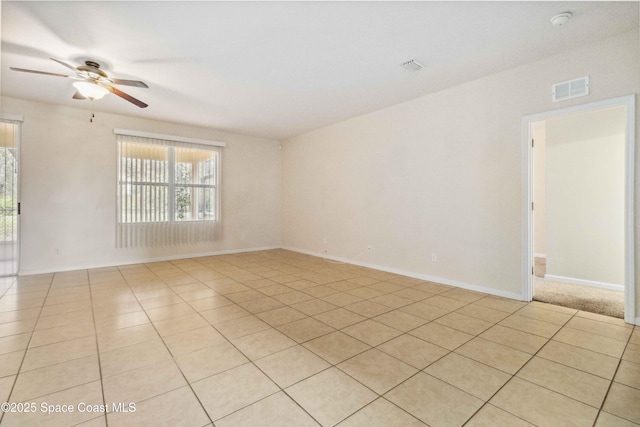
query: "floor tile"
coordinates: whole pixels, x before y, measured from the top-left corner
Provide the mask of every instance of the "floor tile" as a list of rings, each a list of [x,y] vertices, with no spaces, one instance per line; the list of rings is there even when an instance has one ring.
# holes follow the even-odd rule
[[[338,368],[379,394],[383,394],[402,382],[417,372],[416,369],[376,349],[370,349],[337,365]]]
[[[348,305],[344,307],[348,310],[360,315],[368,318],[376,316],[392,310],[392,308],[390,307],[367,300]]]
[[[258,427],[270,427],[274,426],[285,427],[309,427],[320,425],[283,392],[279,392],[246,407],[217,421],[215,426],[222,427],[243,427],[247,426]]]
[[[101,369],[103,377],[114,375],[171,358],[170,354],[161,340],[153,340],[105,352],[100,355]]]
[[[484,401],[486,401],[502,387],[511,377],[510,375],[491,367],[455,353],[450,353],[427,367],[424,372],[433,376],[470,394]]]
[[[298,345],[258,360],[254,363],[263,371],[276,383],[283,388],[287,387],[330,367],[330,364],[315,354],[301,346]]]
[[[218,295],[210,297],[189,301],[189,303],[196,311],[201,312],[224,306],[230,305],[234,303],[225,297],[221,295]]]
[[[473,338],[473,335],[468,334],[433,322],[422,326],[409,332],[410,334],[449,350],[453,350],[457,348]]]
[[[160,338],[152,324],[142,324],[144,325],[134,326],[127,328],[110,330],[100,333],[97,337],[99,349],[100,353],[107,351],[155,339]]]
[[[25,334],[13,335],[9,336],[0,338],[0,355],[26,349],[28,345],[32,335],[32,333],[23,333]]]
[[[180,303],[168,305],[160,307],[148,309],[145,309],[147,315],[152,322],[157,322],[163,320],[175,318],[184,316],[188,315],[192,315],[196,313],[192,306],[185,302],[180,302]]]
[[[331,332],[335,329],[313,318],[308,317],[306,318],[278,326],[279,330],[297,342],[300,343],[313,339]]]
[[[20,427],[27,426],[31,427],[44,426],[68,426],[75,425],[96,418],[96,413],[92,412],[78,410],[78,405],[82,403],[85,408],[103,404],[100,381],[92,382],[43,396],[34,400],[39,410],[42,402],[45,402],[48,408],[52,405],[70,405],[74,408],[73,412],[53,412],[49,413],[40,411],[33,413],[6,413],[2,420],[2,427],[11,427],[15,426]]]
[[[214,422],[238,410],[254,403],[278,391],[278,387],[266,376],[252,364],[248,363],[194,383],[192,387],[210,417]]]
[[[593,425],[598,413],[597,409],[550,390],[518,378],[512,378],[492,399],[490,403],[535,425],[544,426],[580,426]]]
[[[625,385],[613,382],[609,391],[602,409],[607,412],[629,421],[640,424],[640,405],[637,403],[640,402],[640,390],[635,388],[629,387]]]
[[[30,319],[20,320],[12,322],[2,323],[0,325],[0,337],[3,337],[31,332],[33,331],[36,324],[37,319],[32,318]]]
[[[136,408],[135,412],[123,413],[109,413],[107,417],[110,426],[118,427],[121,426],[161,425],[190,427],[191,426],[204,426],[210,421],[205,412],[192,391],[189,387],[184,387],[171,391],[149,399],[136,404]]]
[[[337,425],[340,427],[425,427],[426,425],[419,420],[383,398],[379,398],[371,403],[342,422]]]
[[[125,403],[133,402],[137,404],[146,399],[186,386],[187,384],[181,372],[173,360],[164,360],[164,361],[149,365],[103,379],[103,386],[105,401],[109,408],[110,413],[112,409],[111,403],[127,402]]]
[[[313,316],[317,319],[330,326],[337,329],[341,329],[367,319],[363,316],[357,314],[343,308],[338,308]]]
[[[525,304],[525,303],[513,300],[502,298],[488,296],[473,302],[475,304],[489,308],[510,313],[513,313],[521,309]]]
[[[575,329],[622,341],[626,343],[628,340],[632,332],[628,327],[616,325],[582,317],[575,316],[566,324],[567,328]]]
[[[434,320],[434,322],[472,335],[478,335],[489,328],[494,324],[483,320],[463,315],[456,312],[452,312]]]
[[[488,295],[484,293],[458,288],[456,288],[445,292],[441,295],[449,298],[458,299],[465,302],[471,303],[475,301],[480,300]]]
[[[237,319],[243,317],[248,316],[252,314],[237,305],[233,304],[201,312],[201,316],[207,320],[210,324],[214,325],[231,320]]]
[[[449,353],[450,351],[430,343],[418,338],[405,334],[391,340],[377,347],[379,350],[383,351],[408,364],[418,369],[422,369]]]
[[[312,300],[313,296],[309,295],[308,293],[294,290],[293,291],[281,294],[275,295],[273,298],[277,300],[286,305],[290,305],[300,303],[306,301]]]
[[[534,357],[518,372],[517,376],[535,384],[539,385],[599,409],[604,399],[610,385],[610,381],[594,375],[538,357]]]
[[[424,300],[416,303],[408,305],[399,309],[400,311],[411,314],[415,316],[423,318],[429,321],[434,320],[450,312],[451,311],[440,308],[424,303]]]
[[[616,358],[557,341],[551,340],[541,349],[537,356],[586,372],[608,379],[612,379],[618,365],[618,359]]]
[[[207,325],[206,327],[191,330],[166,337],[165,336],[164,341],[169,350],[174,357],[179,356],[177,355],[188,353],[225,341],[224,337],[212,327]]]
[[[595,423],[595,427],[636,427],[639,425],[632,422],[608,413],[604,411],[600,411],[598,418]]]
[[[486,404],[464,425],[467,427],[493,427],[498,426],[521,427],[534,427],[533,424],[526,421],[496,407],[490,404]]]
[[[29,371],[21,372],[17,379],[11,395],[11,401],[16,402],[22,402],[30,400],[46,395],[94,381],[100,380],[100,372],[98,362],[98,358],[95,354],[89,356]]]
[[[190,315],[181,316],[153,322],[154,326],[162,338],[169,336],[208,326],[207,322],[199,313],[189,314]]]
[[[395,310],[376,317],[373,320],[404,332],[414,329],[428,322],[427,320],[398,310]]]
[[[292,308],[288,307],[281,307],[273,310],[267,311],[257,314],[257,317],[264,321],[272,326],[277,326],[288,323],[308,317],[306,315]]]
[[[547,343],[547,339],[542,337],[514,329],[498,325],[495,325],[478,336],[482,338],[522,351],[529,353],[534,354]]]
[[[631,343],[628,343],[628,344],[623,354],[622,359],[631,362],[640,364],[640,345]]]
[[[282,307],[284,306],[284,304],[270,297],[264,297],[262,298],[255,299],[248,301],[239,303],[239,305],[249,312],[255,314],[261,313],[267,311]]]
[[[33,333],[29,347],[36,347],[60,342],[82,337],[93,336],[95,335],[95,329],[92,321],[90,322],[83,322],[79,321],[78,323],[73,323],[48,329],[38,330]]]
[[[336,368],[330,368],[290,387],[284,391],[309,413],[323,426],[330,426],[334,425],[360,409],[375,399],[377,395]]]
[[[568,328],[562,328],[553,338],[553,340],[561,342],[604,354],[614,357],[620,357],[624,351],[626,343],[613,339],[590,333]]]
[[[251,360],[255,360],[296,345],[296,342],[274,329],[267,329],[263,331],[241,337],[232,341],[233,345],[235,346]]]
[[[258,332],[270,328],[269,325],[253,315],[251,315],[220,323],[215,324],[215,328],[223,335],[230,340]]]
[[[396,337],[397,336],[402,334],[402,332],[395,329],[372,320],[367,320],[342,329],[343,332],[351,336],[372,346],[377,346]]]
[[[337,308],[337,306],[326,301],[319,299],[313,299],[291,305],[291,307],[309,316],[313,316]]]
[[[517,315],[559,325],[560,326],[564,326],[570,319],[572,315],[566,313],[562,313],[544,309],[531,305],[527,305],[516,312]]]
[[[517,313],[506,318],[499,323],[500,325],[547,338],[551,338],[562,326],[557,324],[547,322],[519,315]]]
[[[187,379],[191,383],[233,368],[249,362],[247,358],[231,344],[225,341],[206,348],[175,357],[176,362]]]
[[[332,304],[335,306],[340,307],[352,304],[358,302],[362,301],[363,299],[354,295],[348,293],[342,292],[333,293],[325,296],[320,297],[321,300]]]
[[[483,405],[482,401],[436,378],[421,372],[414,376],[386,394],[386,398],[430,426],[461,426]]]
[[[640,364],[635,363],[624,360],[622,360],[619,366],[615,376],[614,381],[640,390]]]
[[[389,307],[393,309],[397,309],[408,305],[413,303],[414,300],[402,297],[396,294],[386,294],[377,297],[371,298],[370,301]]]
[[[138,411],[131,413],[93,413],[83,417],[6,417],[6,423],[86,426],[160,424],[209,426],[218,425],[364,425],[368,426],[420,425],[517,426],[524,425],[635,425],[640,389],[640,329],[617,319],[538,302],[526,303],[359,266],[328,263],[319,258],[283,250],[269,250],[23,277],[0,283],[0,291],[8,290],[0,300],[0,397],[38,400],[83,399],[95,393],[98,399],[135,401]]]
[[[360,287],[352,290],[347,290],[346,293],[364,299],[368,299],[376,297],[385,294],[385,292],[369,287]],[[404,288],[399,288],[402,289]]]
[[[77,359],[97,353],[96,344],[96,337],[90,336],[58,343],[32,348],[27,351],[21,370],[25,371],[39,368],[71,360]]]
[[[370,346],[354,338],[339,331],[336,331],[304,343],[304,346],[332,364],[337,364],[343,361],[367,350]]]
[[[101,318],[96,318],[96,330],[98,334],[104,333],[111,330],[120,329],[150,323],[149,319],[144,311],[135,311],[130,313],[120,314],[113,316]]]
[[[440,295],[437,295],[426,299],[422,301],[422,303],[436,307],[445,310],[449,312],[459,309],[464,306],[469,304],[468,303],[455,299],[445,297]]]
[[[483,320],[492,323],[496,323],[501,321],[509,316],[509,313],[504,312],[497,310],[492,309],[475,304],[472,303],[461,308],[455,311],[457,313]]]
[[[516,373],[533,355],[480,338],[475,338],[457,349],[456,353],[493,367],[512,375]]]

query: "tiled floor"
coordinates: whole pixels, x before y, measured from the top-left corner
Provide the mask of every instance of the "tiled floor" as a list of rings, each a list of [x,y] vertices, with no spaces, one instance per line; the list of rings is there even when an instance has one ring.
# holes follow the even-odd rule
[[[640,330],[619,320],[535,302],[527,304],[433,283],[280,250],[247,253],[6,279],[0,286],[0,401],[12,402],[10,409],[36,411],[3,413],[2,426],[255,426],[489,426],[640,426]]]

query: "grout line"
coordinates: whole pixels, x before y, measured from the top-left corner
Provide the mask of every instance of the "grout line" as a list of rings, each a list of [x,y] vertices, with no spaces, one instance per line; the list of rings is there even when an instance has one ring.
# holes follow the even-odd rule
[[[52,274],[49,283],[45,297],[43,301],[37,318],[31,331],[31,336],[30,336],[21,361],[17,371],[15,374],[15,378],[12,385],[9,393],[7,397],[7,402],[11,398],[22,369],[25,360],[30,347],[29,347],[37,324],[41,313],[44,308],[48,294],[56,274]],[[5,413],[2,411],[0,411],[0,424],[4,418]],[[19,278],[16,278],[16,280],[12,286],[19,286]]]

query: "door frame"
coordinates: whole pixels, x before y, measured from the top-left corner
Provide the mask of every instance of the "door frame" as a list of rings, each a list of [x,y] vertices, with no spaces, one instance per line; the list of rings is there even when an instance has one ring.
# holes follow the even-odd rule
[[[24,122],[24,116],[19,114],[0,113],[0,121],[11,123],[17,125],[16,152],[17,174],[16,173],[17,185],[16,195],[18,204],[20,206],[21,196],[21,155],[22,133],[22,126]],[[15,276],[19,276],[20,272],[21,248],[21,220],[20,209],[18,209],[18,213],[16,217],[16,266]]]
[[[525,148],[522,152],[522,213],[523,217],[522,254],[522,296],[525,301],[531,301],[533,297],[533,280],[534,252],[533,243],[534,219],[532,207],[533,201],[533,170],[532,123],[539,121],[580,113],[620,106],[626,107],[625,176],[625,204],[624,213],[625,237],[624,310],[624,321],[633,324],[640,324],[640,318],[635,319],[635,296],[634,215],[634,203],[635,185],[634,181],[635,155],[635,95],[629,95],[530,115],[522,117],[522,142]]]

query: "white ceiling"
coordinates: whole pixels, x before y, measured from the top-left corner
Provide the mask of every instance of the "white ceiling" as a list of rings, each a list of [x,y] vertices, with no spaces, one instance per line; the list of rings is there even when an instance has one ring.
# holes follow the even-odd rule
[[[146,81],[150,89],[121,86],[119,88],[151,105],[143,110],[111,94],[93,103],[94,110],[208,127],[246,134],[282,139],[542,58],[638,27],[638,2],[390,2],[113,2],[75,1],[15,2],[2,0],[1,95],[90,109],[90,102],[70,99],[75,91],[68,79],[9,71],[9,66],[66,74],[69,70],[47,58],[53,57],[78,65],[88,58],[97,61],[113,77]],[[553,27],[549,21],[553,14],[571,10],[574,19],[562,27]],[[405,70],[399,64],[414,57],[426,67],[416,73]]]

